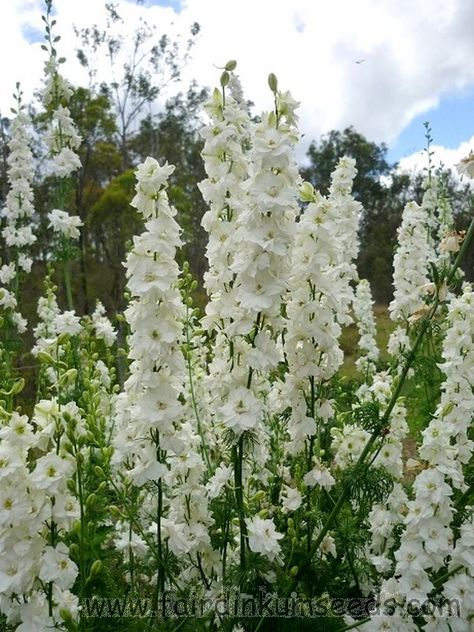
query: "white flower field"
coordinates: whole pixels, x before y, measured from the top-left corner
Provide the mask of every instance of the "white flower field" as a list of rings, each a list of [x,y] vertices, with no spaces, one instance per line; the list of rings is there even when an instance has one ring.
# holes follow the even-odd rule
[[[46,123],[42,140],[48,153],[50,239],[59,255],[50,263],[33,322],[22,314],[22,298],[27,293],[36,225],[32,183],[36,170],[28,110],[18,96],[9,145],[9,189],[2,215],[2,234],[6,247],[0,266],[0,630],[26,632],[56,630],[268,630],[469,632],[474,629],[474,342],[474,290],[460,268],[474,235],[474,221],[461,232],[453,230],[453,217],[439,202],[435,176],[426,178],[423,202],[406,204],[394,259],[393,300],[388,310],[395,325],[383,357],[378,346],[370,285],[357,274],[358,232],[364,210],[351,194],[357,166],[351,157],[341,157],[325,197],[300,177],[295,156],[298,139],[298,103],[269,75],[269,110],[252,119],[231,60],[205,107],[202,157],[207,177],[197,184],[208,207],[202,222],[207,235],[204,309],[195,300],[196,283],[187,264],[178,264],[183,235],[167,193],[169,176],[179,168],[149,157],[136,170],[136,192],[130,203],[143,220],[143,232],[135,236],[125,260],[128,304],[123,314],[107,314],[100,297],[90,314],[77,314],[71,270],[82,221],[67,208],[68,183],[82,167],[77,151],[81,141],[68,105],[73,89],[62,73],[49,10],[45,18],[48,46],[42,99]],[[428,392],[433,410],[418,433],[411,429],[412,408],[426,391],[412,388],[422,365],[439,374],[437,387]],[[359,334],[355,381],[344,376],[341,333],[354,322]],[[29,384],[20,374],[17,341],[35,338],[27,353],[35,368]],[[474,177],[474,156],[458,165],[465,178]],[[25,409],[24,392],[35,401]],[[53,271],[63,284],[60,295]]]

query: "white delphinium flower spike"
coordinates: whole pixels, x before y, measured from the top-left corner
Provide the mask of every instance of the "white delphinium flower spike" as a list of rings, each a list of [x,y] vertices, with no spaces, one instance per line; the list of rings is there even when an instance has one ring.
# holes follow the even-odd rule
[[[291,257],[290,288],[286,299],[287,327],[284,348],[289,370],[285,380],[284,391],[292,409],[288,430],[290,437],[290,450],[296,454],[303,448],[305,440],[316,433],[316,416],[324,422],[333,415],[332,403],[317,393],[319,385],[332,377],[343,362],[343,353],[338,342],[342,325],[351,322],[349,313],[353,295],[350,283],[357,277],[354,261],[358,250],[357,230],[362,206],[351,197],[352,181],[356,174],[355,162],[345,156],[340,161],[332,176],[332,183],[328,199],[314,192],[310,184],[305,183],[301,190],[303,199],[310,202],[295,227],[295,240]],[[308,396],[312,403],[308,408]]]
[[[361,373],[369,378],[375,371],[375,365],[379,357],[379,351],[376,341],[376,325],[373,310],[373,303],[370,285],[367,280],[361,279],[357,285],[353,302],[353,311],[360,338],[359,340],[358,351],[359,356],[356,361],[356,366]]]
[[[18,277],[21,272],[29,273],[33,264],[29,251],[36,238],[34,234],[33,219],[34,213],[32,183],[34,172],[34,164],[32,152],[30,147],[31,129],[31,120],[21,103],[21,92],[18,91],[16,116],[11,123],[11,134],[8,144],[10,152],[7,160],[9,189],[5,201],[5,206],[1,214],[4,221],[2,232],[9,254],[8,263],[0,260],[0,307],[5,310],[10,321],[20,334],[26,332],[27,322],[18,310],[18,296],[19,290]]]
[[[425,306],[423,298],[426,293],[425,287],[430,282],[429,273],[430,262],[434,262],[436,258],[433,245],[429,236],[432,224],[426,208],[421,207],[415,202],[410,202],[404,208],[402,223],[398,230],[398,246],[394,258],[394,297],[389,306],[390,319],[405,321],[417,315]]]

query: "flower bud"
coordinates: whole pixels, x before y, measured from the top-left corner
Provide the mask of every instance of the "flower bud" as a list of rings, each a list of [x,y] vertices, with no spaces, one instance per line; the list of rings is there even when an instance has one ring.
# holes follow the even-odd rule
[[[310,183],[305,181],[299,188],[299,194],[301,201],[312,203],[315,199],[315,193],[313,185]]]
[[[229,73],[226,71],[224,71],[221,75],[220,79],[220,83],[222,87],[224,87],[228,85],[230,78]]]
[[[103,567],[101,560],[95,560],[91,566],[89,576],[89,578],[93,578],[98,576],[101,572]]]
[[[19,378],[13,385],[11,389],[11,395],[15,395],[20,393],[23,389],[25,385],[25,379],[23,378]]]
[[[47,364],[54,364],[55,362],[54,357],[53,359],[52,355],[45,351],[42,351],[38,352],[37,357],[39,361]]]
[[[102,478],[102,479],[106,478],[105,474],[103,470],[100,466],[95,466],[94,469],[95,474],[98,478]]]
[[[59,614],[62,620],[66,623],[72,623],[73,619],[72,615],[70,611],[64,608],[59,609]]]
[[[69,556],[74,560],[78,560],[80,556],[80,549],[77,543],[72,543],[69,547]]]
[[[70,334],[66,333],[68,332],[64,332],[58,337],[57,342],[59,346],[61,346],[65,345],[68,342],[70,338]]]
[[[97,497],[95,493],[91,493],[86,499],[85,503],[85,507],[90,510],[97,501]]]
[[[229,60],[226,64],[225,66],[225,70],[230,72],[234,71],[237,65],[237,62],[234,60]]]
[[[270,88],[273,93],[277,93],[276,92],[278,88],[278,81],[276,76],[274,73],[270,73],[268,77],[268,84]]]

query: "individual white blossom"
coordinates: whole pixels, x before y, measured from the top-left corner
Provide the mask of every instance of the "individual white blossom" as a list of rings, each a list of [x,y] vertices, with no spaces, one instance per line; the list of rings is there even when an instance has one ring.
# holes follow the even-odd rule
[[[277,557],[281,549],[279,541],[284,535],[277,532],[274,523],[272,519],[263,519],[256,515],[254,518],[246,519],[246,523],[248,531],[248,540],[251,551],[261,554],[272,561]]]
[[[66,212],[59,209],[53,209],[48,215],[49,222],[48,227],[52,228],[53,232],[57,233],[62,236],[69,239],[78,239],[80,236],[79,228],[82,226],[82,222],[80,218],[76,216],[71,216]]]

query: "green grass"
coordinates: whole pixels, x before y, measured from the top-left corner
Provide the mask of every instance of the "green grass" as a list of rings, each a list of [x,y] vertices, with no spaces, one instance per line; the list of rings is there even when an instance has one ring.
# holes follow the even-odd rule
[[[351,379],[363,378],[357,370],[355,364],[357,357],[357,353],[359,338],[356,325],[353,324],[343,329],[341,340],[341,347],[344,352],[345,356],[344,362],[342,368],[342,374]],[[395,329],[395,325],[390,319],[388,312],[388,306],[380,304],[374,306],[374,313],[376,320],[376,331],[377,329],[376,339],[377,345],[380,351],[380,358],[382,362],[388,360],[387,345],[390,334]]]

